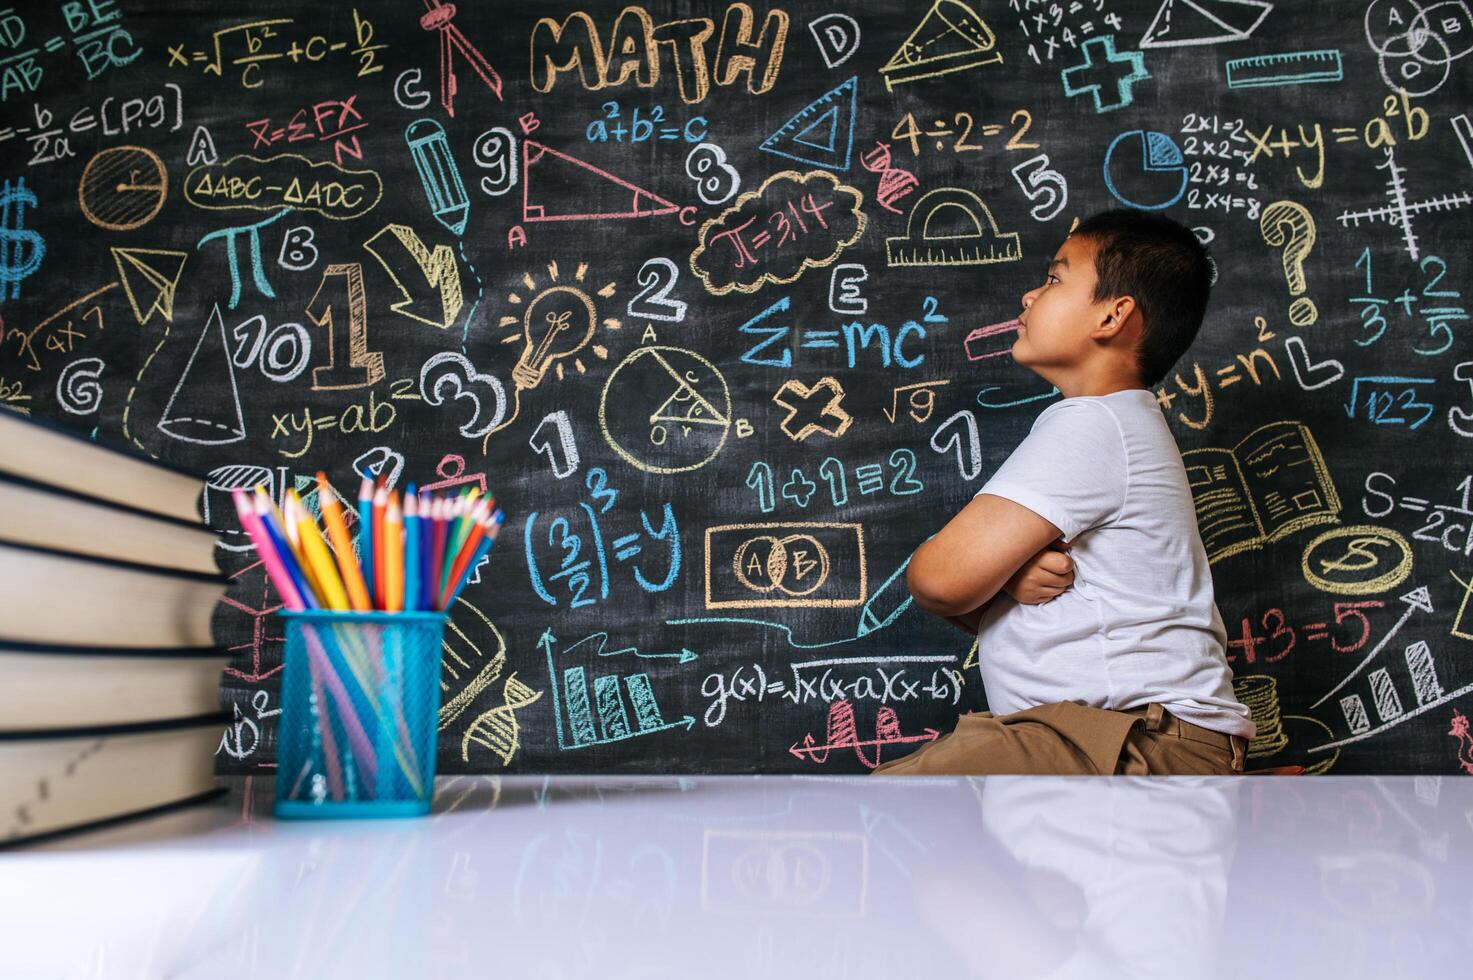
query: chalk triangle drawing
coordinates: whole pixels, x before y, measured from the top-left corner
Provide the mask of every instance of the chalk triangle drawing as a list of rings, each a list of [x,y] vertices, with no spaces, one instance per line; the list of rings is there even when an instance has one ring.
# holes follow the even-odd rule
[[[1267,0],[1164,0],[1139,44],[1140,49],[1211,44],[1248,38],[1273,8],[1273,4]]]
[[[811,102],[765,139],[760,146],[761,150],[801,162],[845,172],[850,166],[857,101],[857,75],[852,77]]]
[[[650,417],[650,423],[669,422],[685,425],[702,424],[721,426],[729,425],[729,420],[708,400],[703,396],[685,379],[656,351],[652,355],[676,384],[672,393]],[[677,403],[683,407],[677,409]]]
[[[826,153],[832,153],[836,144],[838,124],[838,109],[835,105],[826,111],[820,117],[801,132],[792,137],[794,141],[820,150]]]
[[[139,325],[146,325],[155,313],[161,314],[166,321],[172,322],[174,300],[183,266],[188,256],[186,252],[170,250],[112,247],[112,251],[121,283]]]
[[[880,70],[890,91],[895,85],[1004,61],[1001,52],[994,50],[996,39],[989,27],[973,10],[960,0],[935,0],[924,18]]]
[[[587,220],[652,217],[678,212],[678,206],[662,197],[584,161],[532,140],[523,140],[522,179],[524,197],[523,222]]]

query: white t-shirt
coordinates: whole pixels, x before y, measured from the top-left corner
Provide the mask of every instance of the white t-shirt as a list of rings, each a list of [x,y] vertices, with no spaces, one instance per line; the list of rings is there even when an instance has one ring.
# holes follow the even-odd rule
[[[1166,780],[1132,778],[1077,780],[1068,777],[990,776],[980,780],[982,823],[992,840],[1026,868],[1048,870],[1076,884],[1085,902],[1083,920],[1060,930],[1074,947],[1074,956],[1033,976],[1033,980],[1089,980],[1197,977],[1228,976],[1219,970],[1230,876],[1235,856],[1241,810],[1241,781],[1213,776],[1182,775]],[[1024,915],[1035,914],[1047,921],[1054,909],[1037,905],[1024,880],[1016,881]]]
[[[979,491],[1016,501],[1060,528],[1075,563],[1075,582],[1056,598],[1041,604],[1023,604],[1001,591],[980,620],[978,659],[990,710],[1001,716],[1039,704],[1070,700],[1089,706],[1122,710],[1160,701],[1175,716],[1210,729],[1251,739],[1256,731],[1247,707],[1235,699],[1226,655],[1226,637],[1180,451],[1150,390],[1128,389],[1101,396],[1070,396],[1047,407],[1036,419],[1027,437]]]

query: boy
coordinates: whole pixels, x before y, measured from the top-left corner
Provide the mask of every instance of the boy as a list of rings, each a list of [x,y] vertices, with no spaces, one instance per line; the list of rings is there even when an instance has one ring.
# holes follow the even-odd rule
[[[1211,279],[1209,256],[1190,230],[1168,218],[1134,210],[1114,210],[1091,216],[1070,233],[1049,264],[1044,284],[1024,294],[1013,359],[1055,385],[1064,397],[1037,416],[1030,433],[963,510],[914,552],[906,582],[917,604],[977,636],[980,670],[991,711],[964,714],[952,732],[874,770],[885,774],[1230,774],[1243,771],[1247,743],[1256,732],[1248,710],[1233,694],[1221,618],[1181,456],[1151,390],[1189,347],[1203,320]]]

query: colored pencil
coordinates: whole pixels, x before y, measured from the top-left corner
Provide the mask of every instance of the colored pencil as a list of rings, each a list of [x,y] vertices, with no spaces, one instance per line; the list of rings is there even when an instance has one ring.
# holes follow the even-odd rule
[[[406,490],[404,500],[405,544],[404,578],[405,582],[404,595],[404,607],[406,611],[416,611],[420,606],[420,575],[422,560],[419,554],[420,520],[418,513],[419,497],[412,482]]]
[[[373,530],[373,480],[365,475],[360,485],[357,501],[359,520],[358,545],[360,558],[364,571],[365,587],[368,594],[369,610],[376,606]]]
[[[337,495],[324,472],[316,473],[319,505],[334,553],[336,562],[352,608],[358,611],[367,611],[371,609],[371,603],[361,569],[352,547],[352,543]]]
[[[286,566],[256,508],[261,504],[238,487],[231,493],[243,526],[256,545],[258,555],[288,610],[303,610],[307,607],[295,581]],[[322,734],[327,751],[326,758],[329,789],[335,799],[342,799],[342,779],[332,732],[328,730]],[[324,656],[313,632],[308,627],[307,632],[311,682],[319,700],[323,699],[321,679]],[[350,700],[346,709],[353,710]],[[357,722],[354,718],[349,720],[349,724]]]
[[[372,503],[374,558],[374,595],[376,602],[376,608],[381,610],[385,608],[386,583],[386,558],[384,544],[384,520],[388,499],[388,488],[381,476],[374,490]]]
[[[466,500],[465,490],[447,502],[445,513],[446,528],[444,549],[437,567],[436,585],[433,594],[437,604],[442,590],[449,579],[450,570],[455,554],[454,550],[463,508]]]
[[[263,491],[257,494],[255,498],[256,513],[283,565],[289,573],[306,609],[320,609],[322,604],[313,592],[301,568],[298,560],[286,540],[283,532],[276,522],[272,512],[274,508],[270,499]]]
[[[281,555],[283,562],[287,563],[289,558],[298,557],[285,531],[282,514],[268,492],[263,485],[257,484],[253,489],[253,499],[256,512],[262,519],[263,528],[275,532],[274,543],[277,537],[283,539],[286,549]]]
[[[436,609],[429,592],[435,587],[435,575],[429,567],[435,560],[435,495],[420,491],[420,570],[420,609]]]
[[[384,548],[386,592],[384,604],[385,611],[394,612],[402,611],[404,606],[404,549],[402,516],[397,496],[391,495],[388,501],[384,522],[385,544]]]
[[[263,524],[285,538],[289,545],[291,536],[287,534],[282,513],[269,493],[263,485],[256,484],[253,491],[257,502],[257,512],[263,516]],[[294,547],[291,553],[296,554]]]
[[[305,604],[290,575],[282,563],[256,513],[253,500],[239,487],[231,492],[242,527],[254,543],[259,557],[266,569],[267,574],[288,609],[300,610],[305,608]]]
[[[467,565],[464,573],[442,608],[448,610],[468,583],[471,574],[495,543],[504,519],[504,513],[498,509],[487,520],[487,527],[475,553]]]
[[[478,487],[472,487],[468,493],[463,496],[463,504],[451,539],[453,543],[447,546],[451,553],[458,554],[463,543],[472,529],[471,513],[481,491]]]
[[[337,571],[330,552],[315,520],[294,489],[289,491],[288,500],[298,528],[302,551],[320,589],[327,608],[344,612],[350,608],[347,591]]]
[[[483,499],[475,505],[470,520],[472,529],[458,549],[450,566],[450,572],[442,587],[437,608],[444,609],[449,600],[449,596],[466,570],[466,566],[479,544],[486,530],[484,522],[492,513],[487,501]]]
[[[433,534],[430,565],[431,580],[429,584],[430,609],[436,609],[442,580],[442,573],[448,524],[447,515],[450,502],[440,497],[432,504]]]
[[[329,600],[330,587],[320,579],[320,569],[310,559],[306,549],[307,544],[302,527],[302,517],[305,507],[296,495],[294,490],[288,490],[284,497],[280,518],[287,533],[287,540],[292,548],[297,561],[314,593],[324,608],[331,608]]]
[[[383,476],[373,482],[373,502],[368,513],[373,514],[373,552],[369,558],[373,566],[373,608],[383,610],[383,591],[384,587],[383,568],[383,512],[389,503],[389,488],[383,484]]]
[[[475,522],[474,517],[478,508],[481,515],[488,515],[496,510],[496,501],[494,495],[486,495],[479,498],[469,510],[458,534],[455,546],[455,554],[458,556],[465,545],[466,541],[474,531]]]

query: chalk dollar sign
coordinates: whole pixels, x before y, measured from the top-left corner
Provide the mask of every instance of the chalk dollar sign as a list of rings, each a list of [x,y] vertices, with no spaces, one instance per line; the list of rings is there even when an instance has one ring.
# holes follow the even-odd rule
[[[45,254],[45,241],[38,232],[24,228],[24,210],[26,205],[36,208],[39,202],[33,192],[25,186],[24,178],[17,178],[14,187],[8,179],[0,187],[0,300],[18,298],[21,281],[37,270]]]

